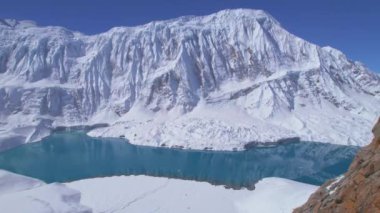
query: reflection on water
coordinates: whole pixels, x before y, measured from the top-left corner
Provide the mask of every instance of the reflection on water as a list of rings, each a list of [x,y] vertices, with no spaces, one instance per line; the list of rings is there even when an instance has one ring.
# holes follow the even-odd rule
[[[344,173],[348,168],[358,148],[345,146],[307,142],[289,143],[271,147],[251,149],[247,151],[235,152],[185,150],[140,146],[136,146],[119,139],[91,138],[80,132],[66,132],[62,133],[56,133],[43,140],[43,142],[28,144],[0,153],[0,168],[40,179],[49,182],[66,182],[80,179],[104,176],[123,175],[146,175],[195,180],[238,187],[251,185],[264,177],[276,176],[313,184],[321,184],[326,180]]]

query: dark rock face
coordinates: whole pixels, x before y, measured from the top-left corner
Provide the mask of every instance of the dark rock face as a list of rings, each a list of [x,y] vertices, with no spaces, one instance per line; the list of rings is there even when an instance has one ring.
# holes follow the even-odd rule
[[[374,135],[373,141],[366,147],[361,150],[355,158],[348,171],[343,177],[336,180],[330,180],[320,187],[309,199],[304,205],[294,210],[295,213],[312,212],[340,212],[349,213],[360,212],[367,213],[365,212],[373,213],[380,212],[380,118],[372,131]]]

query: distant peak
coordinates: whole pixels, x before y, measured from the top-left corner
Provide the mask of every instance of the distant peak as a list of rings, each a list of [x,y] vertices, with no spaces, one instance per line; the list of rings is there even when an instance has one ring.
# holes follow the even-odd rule
[[[273,17],[268,13],[263,10],[249,9],[239,8],[241,9],[230,9],[222,10],[216,13],[209,15],[211,16],[215,15],[221,17],[229,17],[229,18],[233,17],[237,18],[241,18],[245,17],[246,18],[250,18],[258,20],[258,21],[263,20],[268,20],[276,24],[279,24],[279,22]]]
[[[4,26],[12,28],[23,28],[34,27],[38,25],[33,21],[27,20],[23,20],[19,21],[14,19],[0,19],[0,26]]]
[[[166,20],[158,21],[154,21],[147,24],[148,25],[153,25],[163,23],[168,24],[166,23],[171,23],[178,24],[176,23],[185,24],[189,24],[200,25],[209,24],[210,22],[221,23],[236,23],[243,20],[246,21],[256,21],[263,25],[280,25],[280,23],[268,13],[263,10],[247,9],[239,8],[241,9],[227,9],[216,12],[208,15],[200,16],[188,15],[190,16],[182,16],[177,18]]]
[[[218,12],[217,12],[213,14],[218,14],[222,15],[225,14],[239,16],[254,16],[252,17],[261,16],[266,16],[270,15],[266,12],[262,10],[251,9],[239,8],[237,9],[228,9],[222,10]]]

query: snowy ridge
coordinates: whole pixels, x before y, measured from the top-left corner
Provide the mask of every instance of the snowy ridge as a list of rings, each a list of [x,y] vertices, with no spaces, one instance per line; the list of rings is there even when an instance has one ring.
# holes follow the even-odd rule
[[[93,130],[89,135],[118,137],[124,134],[132,143],[151,145],[176,145],[191,148],[242,149],[245,144],[252,141],[275,141],[282,138],[299,136],[304,140],[309,140],[342,144],[365,145],[371,138],[369,130],[380,113],[380,77],[358,62],[351,61],[341,52],[330,47],[320,47],[297,37],[286,31],[272,16],[261,10],[235,9],[198,17],[188,16],[165,21],[157,21],[135,27],[117,27],[98,35],[88,36],[59,27],[39,27],[29,22],[2,20],[0,26],[0,149],[5,149],[27,142],[35,141],[49,134],[55,126],[87,125],[107,122],[111,127]],[[355,129],[348,135],[347,129]]]

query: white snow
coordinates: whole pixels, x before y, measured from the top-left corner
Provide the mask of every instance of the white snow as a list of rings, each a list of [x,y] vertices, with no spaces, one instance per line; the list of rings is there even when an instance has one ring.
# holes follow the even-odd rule
[[[338,188],[337,185],[340,181],[344,179],[345,176],[344,175],[340,175],[342,176],[337,176],[339,177],[335,178],[335,180],[326,187],[326,189],[329,193],[330,195],[334,194],[337,188]]]
[[[81,180],[63,184],[59,183],[46,184],[41,181],[2,170],[0,170],[0,200],[1,212],[68,212],[72,213],[81,212],[168,212],[217,212],[221,213],[246,212],[264,212],[269,213],[288,212],[304,203],[312,192],[318,187],[280,178],[265,178],[256,184],[256,189],[251,191],[246,189],[237,190],[227,189],[222,186],[216,186],[203,182],[144,176],[118,176],[88,179]]]
[[[88,36],[59,27],[39,27],[29,21],[0,20],[0,151],[25,143],[37,141],[50,134],[51,129],[57,126],[87,125],[107,122],[111,127],[91,131],[90,136],[117,137],[124,134],[131,143],[150,145],[176,145],[191,148],[242,149],[245,144],[252,141],[275,141],[282,138],[298,136],[305,140],[362,146],[369,143],[371,135],[370,130],[380,112],[380,77],[360,63],[351,61],[341,52],[330,47],[320,47],[295,36],[284,29],[272,16],[261,10],[238,9],[221,11],[207,16],[190,16],[169,20],[152,22],[142,26],[130,27],[118,27],[97,35]]]
[[[317,186],[305,184],[285,179],[277,178],[265,178],[256,185],[256,189],[249,195],[245,198],[240,201],[236,201],[237,212],[246,212],[244,213],[253,212],[282,213],[293,212],[293,208],[294,209],[304,204],[312,193],[315,192],[318,187]]]
[[[68,186],[81,192],[82,196],[82,204],[90,207],[96,212],[163,212],[168,213],[173,212],[216,212],[220,213],[247,212],[264,212],[268,213],[291,212],[295,208],[303,204],[307,200],[311,193],[316,190],[317,186],[310,185],[280,178],[266,178],[260,181],[256,185],[256,189],[252,191],[245,189],[239,190],[227,189],[222,186],[214,186],[207,183],[163,178],[143,176],[116,176],[112,177],[88,179],[67,183]]]
[[[2,170],[0,170],[0,211],[3,212],[22,213],[29,212],[47,213],[60,212],[64,213],[81,212],[91,212],[91,209],[80,204],[81,197],[80,192],[69,188],[63,184],[58,183],[46,184],[44,182],[31,178],[19,175]]]
[[[2,170],[0,170],[0,196],[4,194],[22,191],[42,186],[44,184],[42,181],[32,178],[27,177],[9,172]]]

